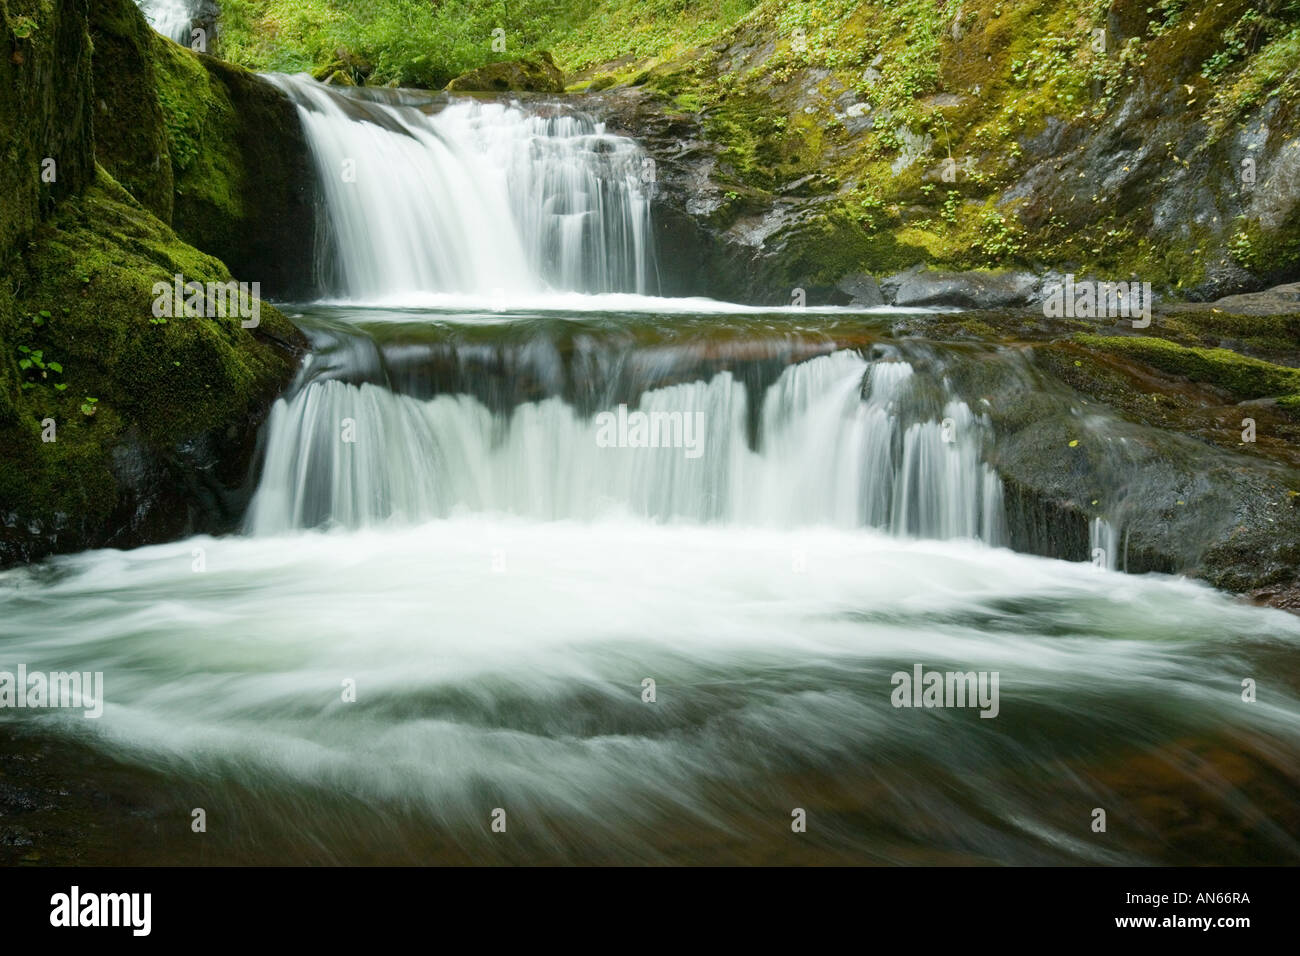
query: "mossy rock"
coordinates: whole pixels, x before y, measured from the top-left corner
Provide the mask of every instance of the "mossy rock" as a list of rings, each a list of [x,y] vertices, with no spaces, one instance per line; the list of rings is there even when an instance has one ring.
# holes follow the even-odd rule
[[[1135,358],[1165,372],[1220,389],[1237,402],[1261,399],[1275,399],[1279,407],[1300,414],[1300,370],[1241,355],[1228,349],[1188,347],[1160,338],[1144,336],[1101,336],[1081,334],[1074,338],[1081,345]]]
[[[374,65],[364,57],[343,48],[337,48],[330,62],[311,73],[315,80],[335,85],[356,86],[364,85],[367,79],[374,71]]]
[[[197,54],[153,34],[152,57],[174,179],[173,226],[183,240],[222,259],[240,279],[261,282],[266,294],[288,298],[309,295],[316,231],[316,176],[296,108],[278,89],[252,73],[204,54]]]
[[[153,285],[182,274],[186,280],[228,282],[231,274],[220,261],[188,246],[102,170],[98,182],[81,196],[64,200],[12,270],[21,295],[0,300],[0,563],[105,544],[125,546],[199,530],[224,531],[238,510],[223,496],[243,483],[262,417],[293,372],[302,338],[281,314],[263,302],[257,329],[242,328],[239,318],[153,318]],[[18,366],[24,349],[40,351],[47,370],[56,362],[59,371],[37,375]],[[52,421],[56,441],[42,441]]]
[[[549,52],[544,51],[521,59],[490,64],[457,77],[447,84],[446,90],[453,92],[529,92],[560,93],[564,91],[563,74],[555,64]]]
[[[167,129],[159,102],[152,52],[156,36],[138,9],[130,0],[96,0],[91,9],[90,26],[94,45],[92,58],[96,107],[95,152],[97,161],[145,207],[167,224],[172,222],[173,176]]]
[[[5,0],[0,5],[0,38],[5,44],[0,60],[0,183],[0,267],[45,216],[49,216],[58,200],[76,194],[94,178],[93,126],[90,72],[90,40],[86,25],[84,0]]]

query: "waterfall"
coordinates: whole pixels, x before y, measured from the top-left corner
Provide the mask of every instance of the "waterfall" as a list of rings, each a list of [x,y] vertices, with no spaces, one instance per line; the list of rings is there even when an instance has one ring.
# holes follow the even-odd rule
[[[762,396],[759,434],[753,448],[747,432],[748,390],[726,370],[704,380],[645,390],[635,408],[584,414],[556,396],[495,413],[469,394],[442,394],[423,400],[368,383],[357,385],[332,379],[313,382],[273,407],[264,476],[249,513],[249,531],[262,535],[330,523],[358,527],[391,520],[414,522],[465,512],[502,512],[544,519],[593,519],[622,512],[649,519],[773,526],[869,526],[918,537],[1003,539],[1001,488],[998,478],[981,460],[986,424],[961,401],[948,401],[938,421],[907,411],[913,368],[905,362],[868,362],[852,351],[843,350],[788,367]],[[611,447],[600,442],[602,412],[607,424],[639,414],[685,441],[656,441],[648,434]],[[682,422],[699,422],[694,449]]]
[[[1120,559],[1121,541],[1118,529],[1104,518],[1096,517],[1091,520],[1089,527],[1089,552],[1095,565],[1106,570],[1119,570],[1123,566]]]
[[[137,0],[137,4],[152,27],[161,34],[183,45],[189,45],[191,38],[191,26],[197,12],[197,0]]]
[[[552,106],[527,112],[517,106],[462,98],[447,102],[376,91],[344,93],[300,76],[269,77],[297,103],[321,184],[326,239],[318,255],[317,278],[325,294],[354,301],[404,303],[428,294],[455,293],[484,296],[537,295],[548,291],[648,293],[655,286],[647,181],[651,164],[633,140],[605,133],[603,125],[566,107]]]

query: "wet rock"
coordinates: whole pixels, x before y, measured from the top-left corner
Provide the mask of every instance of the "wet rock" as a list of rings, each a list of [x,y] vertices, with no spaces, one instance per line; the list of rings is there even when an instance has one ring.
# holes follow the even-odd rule
[[[836,288],[849,297],[848,305],[859,307],[872,307],[884,305],[885,301],[879,285],[872,277],[862,273],[853,273],[841,279]]]
[[[930,271],[919,266],[891,276],[881,282],[881,290],[890,303],[899,306],[941,306],[971,309],[992,309],[1029,306],[1037,302],[1042,280],[1033,274],[1020,272],[952,272]]]
[[[1295,313],[1300,312],[1300,282],[1280,285],[1261,292],[1240,294],[1222,298],[1215,301],[1213,307],[1238,314],[1258,316]]]

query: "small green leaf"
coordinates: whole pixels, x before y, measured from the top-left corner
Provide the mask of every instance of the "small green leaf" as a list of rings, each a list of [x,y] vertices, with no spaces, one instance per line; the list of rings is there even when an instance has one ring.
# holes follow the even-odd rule
[[[55,362],[51,362],[47,364],[48,368],[53,371],[61,374],[63,370],[61,363]]]
[[[33,364],[31,360],[27,359],[21,359],[18,364],[20,369],[25,371],[31,368]]]
[[[54,386],[55,389],[61,391],[65,390],[69,387],[67,383],[56,383]]]
[[[51,318],[51,313],[47,310],[40,310],[39,316],[43,318]]]

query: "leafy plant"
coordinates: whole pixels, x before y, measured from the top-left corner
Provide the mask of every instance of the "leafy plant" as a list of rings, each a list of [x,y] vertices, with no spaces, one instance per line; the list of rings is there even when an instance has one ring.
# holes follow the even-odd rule
[[[33,388],[48,381],[51,374],[62,375],[63,367],[60,362],[45,359],[45,350],[41,348],[33,348],[25,345],[21,345],[16,348],[19,354],[18,367],[25,377],[21,387],[26,390]]]

